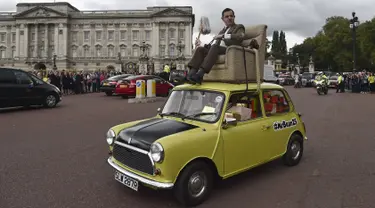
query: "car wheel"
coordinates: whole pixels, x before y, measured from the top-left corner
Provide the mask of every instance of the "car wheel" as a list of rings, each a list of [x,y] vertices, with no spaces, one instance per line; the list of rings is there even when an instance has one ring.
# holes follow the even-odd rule
[[[287,150],[283,157],[283,161],[285,165],[289,166],[293,166],[297,165],[300,161],[302,157],[303,153],[303,139],[300,135],[296,134],[293,134],[290,139],[288,143]]]
[[[106,92],[104,93],[108,96],[112,96],[114,94],[111,92]]]
[[[121,95],[122,99],[127,99],[129,97],[126,95],[122,95],[122,97]]]
[[[57,104],[57,96],[53,94],[49,94],[45,97],[44,102],[44,106],[48,108],[52,108],[56,106]]]
[[[175,186],[174,191],[175,196],[180,203],[186,206],[196,206],[204,202],[209,196],[212,190],[213,186],[213,174],[211,170],[206,163],[202,162],[194,162],[187,166],[180,175]]]

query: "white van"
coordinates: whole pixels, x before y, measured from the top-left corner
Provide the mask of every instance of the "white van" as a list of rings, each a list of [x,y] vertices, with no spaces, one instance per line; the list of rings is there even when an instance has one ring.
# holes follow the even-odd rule
[[[275,69],[273,65],[264,65],[264,81],[267,82],[275,83],[277,82],[277,78],[274,73]]]

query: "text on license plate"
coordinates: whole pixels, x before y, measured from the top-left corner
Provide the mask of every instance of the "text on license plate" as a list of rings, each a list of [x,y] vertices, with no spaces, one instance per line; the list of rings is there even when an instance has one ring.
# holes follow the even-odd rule
[[[120,88],[127,88],[127,85],[120,85]]]
[[[108,86],[110,84],[104,83],[103,82],[103,86]]]
[[[138,186],[139,184],[137,180],[136,182],[136,180],[129,177],[121,173],[116,171],[115,175],[115,179],[126,186],[136,191],[138,191]]]

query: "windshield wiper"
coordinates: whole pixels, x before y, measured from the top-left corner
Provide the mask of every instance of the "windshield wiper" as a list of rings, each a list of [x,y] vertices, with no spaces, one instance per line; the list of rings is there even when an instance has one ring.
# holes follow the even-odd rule
[[[170,112],[168,113],[162,113],[158,114],[162,117],[165,116],[174,116],[182,118],[183,121],[186,116],[183,114],[179,112]]]
[[[186,116],[186,118],[195,118],[199,116],[210,115],[217,115],[217,113],[213,112],[201,112],[203,113],[199,113]]]

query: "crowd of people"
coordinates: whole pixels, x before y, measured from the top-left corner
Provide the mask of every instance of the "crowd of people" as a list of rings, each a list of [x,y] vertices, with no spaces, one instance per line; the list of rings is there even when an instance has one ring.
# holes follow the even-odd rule
[[[343,75],[345,85],[345,89],[350,90],[354,93],[363,93],[361,94],[375,93],[375,75],[374,73],[365,71],[361,71],[361,72],[352,73]]]
[[[103,80],[115,75],[119,74],[119,72],[109,71],[111,72],[104,71],[84,72],[82,71],[78,72],[68,71],[62,70],[64,71],[48,71],[50,72],[42,71],[33,71],[32,73],[47,82],[54,85],[60,89],[63,93],[65,95],[77,94],[90,93],[100,92],[100,84]]]

